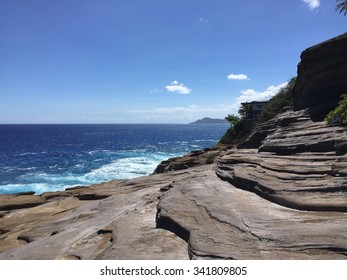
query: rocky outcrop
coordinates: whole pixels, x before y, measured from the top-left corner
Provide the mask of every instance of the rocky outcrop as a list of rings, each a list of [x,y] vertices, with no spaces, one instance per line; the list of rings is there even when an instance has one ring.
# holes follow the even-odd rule
[[[220,178],[229,182],[235,186],[255,193],[264,198],[277,204],[295,209],[309,211],[334,211],[347,212],[347,198],[346,194],[347,188],[347,132],[344,127],[336,126],[329,126],[323,121],[318,122],[311,119],[310,108],[294,111],[289,107],[283,112],[272,119],[260,125],[247,140],[238,147],[257,149],[252,152],[240,149],[235,153],[221,159],[217,173]]]
[[[213,170],[207,170],[173,183],[171,188],[167,191],[159,202],[157,219],[158,223],[187,240],[189,256],[193,259],[343,259],[347,258],[346,224],[347,218],[344,212],[327,212],[322,209],[317,211],[300,211],[281,206],[256,194],[253,190],[247,191],[238,184],[231,184],[218,178]],[[297,193],[297,198],[302,200],[303,194]],[[320,203],[326,198],[321,197]],[[235,154],[235,159],[240,155]],[[255,151],[249,151],[250,155]]]
[[[188,258],[186,242],[170,232],[156,227],[155,219],[158,200],[163,193],[159,190],[171,183],[181,173],[174,173],[149,176],[127,181],[115,181],[89,187],[82,187],[54,193],[45,193],[40,196],[26,195],[26,208],[7,210],[0,211],[0,259],[184,259]],[[7,205],[13,205],[17,195],[7,195],[0,203],[5,210]],[[35,202],[38,198],[42,203],[36,206],[29,206],[30,198]]]
[[[324,122],[313,122],[306,109],[295,112],[289,109],[262,126],[269,129],[260,145],[259,149],[233,149],[219,159],[215,172],[211,170],[198,173],[195,176],[173,182],[158,204],[157,224],[175,233],[188,242],[190,258],[199,259],[340,259],[347,258],[347,235],[345,226],[347,209],[347,156],[344,148],[347,143],[347,133],[344,128],[327,126]]]
[[[293,91],[294,109],[299,110],[310,108],[309,112],[312,118],[316,120],[322,120],[327,113],[337,106],[341,94],[347,93],[347,33],[319,44],[309,48],[302,52],[301,61],[298,66],[298,72],[297,81]]]
[[[346,153],[345,139],[340,140],[337,138],[333,140],[343,129],[341,128],[327,127],[324,123],[318,122],[323,120],[327,114],[337,106],[340,100],[341,95],[347,92],[347,33],[341,35],[311,47],[302,52],[297,75],[296,83],[293,90],[293,107],[287,107],[283,109],[283,112],[274,118],[258,125],[247,140],[239,145],[238,148],[256,149],[260,147],[260,151],[269,151],[279,153],[286,153],[321,150],[323,145],[326,151],[332,150],[343,153]],[[318,121],[316,124],[310,123],[312,132],[315,126],[320,129],[313,132],[316,135],[312,138],[310,137],[314,135],[305,135],[305,126],[308,120]],[[297,131],[290,134],[288,138],[283,137],[287,131],[291,129],[291,124],[300,122],[302,126],[297,126]],[[274,139],[283,143],[273,145]],[[299,141],[294,146],[292,141]],[[320,138],[319,135],[326,138],[324,139]],[[267,143],[262,143],[267,139]],[[295,133],[297,137],[293,137]]]
[[[176,170],[181,170],[206,164],[211,164],[215,162],[223,155],[228,152],[231,146],[229,145],[218,144],[213,147],[201,150],[193,151],[182,157],[171,158],[165,161],[162,161],[156,168],[152,174],[158,174]]]
[[[347,146],[346,129],[339,126],[329,126],[324,121],[318,122],[312,121],[308,109],[298,111],[294,111],[289,106],[285,111],[272,119],[259,125],[246,141],[238,146],[239,149],[259,149],[259,152],[268,152],[280,155],[288,155],[306,152],[330,152],[339,155],[347,154]]]

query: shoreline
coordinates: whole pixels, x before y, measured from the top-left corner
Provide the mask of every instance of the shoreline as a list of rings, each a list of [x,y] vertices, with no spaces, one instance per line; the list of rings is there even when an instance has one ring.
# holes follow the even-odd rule
[[[31,191],[35,191],[38,195],[44,192],[58,190],[63,190],[68,187],[79,186],[87,186],[115,179],[128,179],[151,174],[162,161],[174,157],[186,155],[190,151],[214,145],[224,131],[224,126],[211,129],[208,125],[191,129],[189,125],[179,126],[157,126],[150,125],[149,129],[140,125],[133,127],[124,126],[123,128],[117,125],[112,128],[95,127],[77,128],[55,128],[49,124],[47,128],[26,129],[16,128],[3,129],[2,131],[7,140],[3,143],[7,148],[0,153],[3,159],[0,184],[2,194],[6,194]]]
[[[114,179],[107,181],[103,181],[98,183],[94,183],[89,185],[79,185],[68,187],[62,190],[41,192],[43,193],[37,195],[35,191],[23,191],[12,193],[0,193],[0,197],[5,196],[9,197],[13,196],[17,197],[22,196],[32,195],[37,196],[45,196],[46,193],[52,194],[84,188],[89,188],[94,186],[101,185],[114,181],[125,181],[150,176],[156,174],[165,173],[171,171],[186,169],[191,167],[209,164],[213,163],[215,159],[221,156],[221,152],[229,149],[232,145],[226,145],[218,143],[208,148],[206,148],[199,150],[193,150],[181,156],[169,158],[160,162],[151,173],[128,179]],[[213,158],[209,158],[210,155]]]
[[[340,152],[340,145],[347,142],[347,133],[340,127],[329,127],[322,122],[317,123],[307,118],[304,111],[286,111],[270,122],[272,134],[262,145],[268,150],[260,153],[257,149],[236,149],[229,146],[217,146],[199,151],[193,151],[187,155],[162,162],[151,175],[128,180],[116,180],[87,187],[77,187],[58,192],[48,192],[38,196],[24,193],[20,195],[0,196],[0,259],[185,259],[345,259],[347,220],[345,213],[346,194],[342,192],[346,176],[347,161],[346,154],[334,153],[330,148],[331,140],[336,144],[333,148]],[[336,175],[327,176],[333,164]],[[303,153],[295,150],[303,145],[307,146]],[[312,139],[321,138],[318,147]],[[283,151],[282,144],[286,147],[286,154],[277,153]],[[329,250],[332,241],[335,247]]]

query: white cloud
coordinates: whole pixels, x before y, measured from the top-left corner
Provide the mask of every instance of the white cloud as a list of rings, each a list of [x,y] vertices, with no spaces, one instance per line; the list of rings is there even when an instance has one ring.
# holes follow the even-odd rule
[[[170,85],[165,86],[166,90],[173,93],[184,94],[189,94],[191,93],[191,89],[186,86],[182,83],[181,84],[177,81],[173,81]]]
[[[320,6],[320,0],[302,0],[302,2],[306,3],[309,7],[311,10],[315,10],[316,9]]]
[[[248,76],[245,74],[229,74],[227,77],[227,79],[232,80],[249,80]]]
[[[268,100],[274,96],[279,92],[279,90],[286,86],[288,83],[286,82],[275,86],[273,85],[269,86],[266,90],[262,91],[257,91],[253,89],[249,89],[241,91],[241,95],[236,99],[237,103],[249,102],[254,101],[264,101]]]

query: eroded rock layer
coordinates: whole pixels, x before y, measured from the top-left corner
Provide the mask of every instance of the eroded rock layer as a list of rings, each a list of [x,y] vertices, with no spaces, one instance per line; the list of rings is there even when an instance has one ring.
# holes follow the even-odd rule
[[[171,230],[188,242],[190,257],[194,259],[224,258],[231,259],[338,259],[347,257],[347,236],[345,223],[347,218],[347,156],[344,148],[347,143],[347,133],[343,127],[329,127],[323,122],[313,122],[305,110],[295,112],[289,109],[262,126],[269,130],[265,133],[258,129],[258,133],[265,135],[260,144],[259,149],[233,149],[219,158],[215,173],[211,170],[200,173],[183,181],[176,181],[172,184],[158,204],[158,223],[161,227]]]
[[[342,259],[347,258],[346,226],[347,216],[344,212],[306,211],[300,211],[281,206],[259,196],[253,192],[244,190],[219,179],[211,169],[210,171],[200,172],[195,176],[188,178],[184,181],[175,182],[163,197],[158,205],[158,213],[157,220],[169,229],[187,239],[188,243],[189,254],[192,259]]]

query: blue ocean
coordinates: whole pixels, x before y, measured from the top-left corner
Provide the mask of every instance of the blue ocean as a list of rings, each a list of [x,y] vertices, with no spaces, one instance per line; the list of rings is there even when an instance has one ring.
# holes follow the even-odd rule
[[[116,125],[0,125],[0,194],[33,191],[37,194],[44,192],[63,190],[68,187],[79,186],[86,186],[116,179],[129,179],[145,175],[151,174],[160,162],[169,158],[183,155],[191,151],[210,147],[217,143],[228,127],[227,125],[158,125],[152,124],[140,125],[118,124]]]

